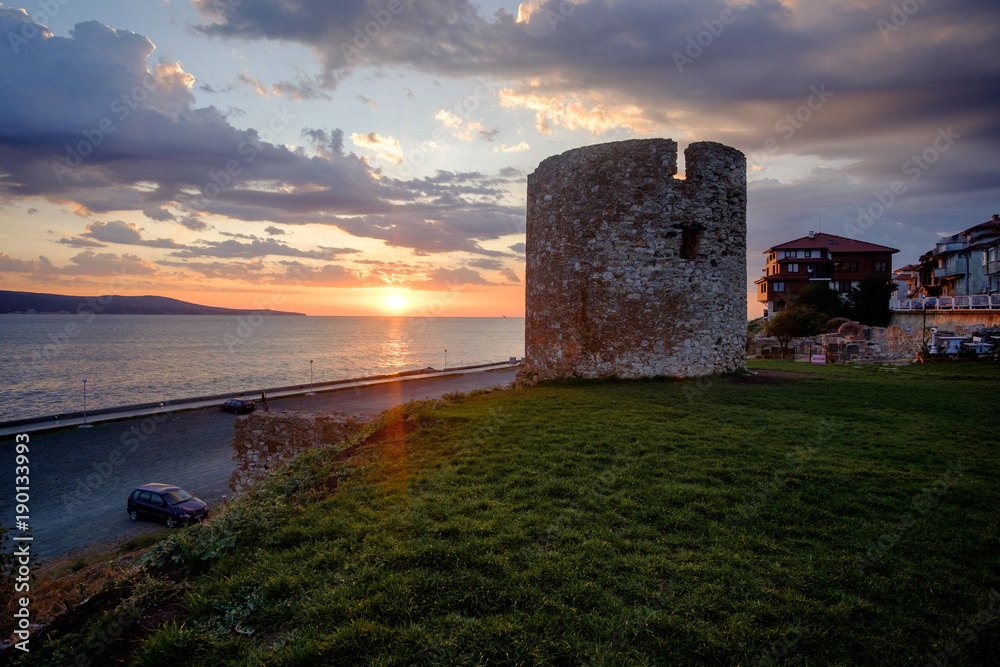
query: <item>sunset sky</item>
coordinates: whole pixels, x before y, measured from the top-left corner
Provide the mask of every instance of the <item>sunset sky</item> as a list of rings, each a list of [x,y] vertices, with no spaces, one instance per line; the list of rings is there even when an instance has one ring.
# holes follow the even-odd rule
[[[0,289],[69,294],[158,294],[216,306],[294,310],[310,314],[523,315],[525,178],[543,158],[583,145],[630,138],[671,137],[683,148],[692,141],[715,140],[743,150],[750,162],[748,280],[761,275],[764,248],[819,230],[900,248],[893,268],[914,261],[939,238],[1000,214],[1000,4],[993,0],[767,0],[728,3],[720,0],[570,0],[525,2],[442,0],[35,0],[25,5],[0,4]],[[748,314],[760,315],[751,286]]]

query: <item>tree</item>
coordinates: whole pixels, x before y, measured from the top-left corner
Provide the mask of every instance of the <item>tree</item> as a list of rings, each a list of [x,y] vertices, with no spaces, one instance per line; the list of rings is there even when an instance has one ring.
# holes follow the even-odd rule
[[[804,288],[796,303],[802,306],[808,307],[826,316],[827,320],[839,317],[849,316],[849,306],[844,300],[840,293],[830,288],[828,281],[814,281]]]
[[[883,327],[888,326],[891,320],[891,313],[889,307],[889,300],[897,288],[896,284],[889,275],[881,274],[873,274],[860,280],[857,288],[853,288],[848,294],[847,298],[850,305],[850,316],[856,321],[864,325]]]
[[[828,318],[814,309],[796,304],[789,308],[772,315],[765,326],[765,332],[778,340],[780,346],[782,359],[784,358],[788,345],[793,338],[812,336],[824,332]]]

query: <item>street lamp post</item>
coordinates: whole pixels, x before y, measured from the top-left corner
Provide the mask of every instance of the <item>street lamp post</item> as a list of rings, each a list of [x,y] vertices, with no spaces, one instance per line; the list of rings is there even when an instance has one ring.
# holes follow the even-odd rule
[[[86,393],[86,388],[87,378],[82,378],[83,386],[83,415],[84,423],[78,428],[88,428],[92,426],[87,421]]]
[[[310,359],[309,364],[310,362],[310,388],[311,390],[311,385],[313,384],[313,361],[315,360]],[[315,395],[315,392],[310,390],[309,392],[306,393],[307,396]]]
[[[448,368],[447,367],[447,349],[445,349],[444,352],[444,369]]]

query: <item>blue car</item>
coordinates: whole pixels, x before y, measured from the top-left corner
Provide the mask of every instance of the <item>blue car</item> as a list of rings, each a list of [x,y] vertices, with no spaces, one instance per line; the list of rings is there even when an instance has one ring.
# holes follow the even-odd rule
[[[180,487],[159,483],[150,483],[138,487],[129,494],[127,502],[128,513],[131,520],[136,521],[142,518],[165,522],[171,528],[179,524],[202,520],[208,517],[207,504]]]

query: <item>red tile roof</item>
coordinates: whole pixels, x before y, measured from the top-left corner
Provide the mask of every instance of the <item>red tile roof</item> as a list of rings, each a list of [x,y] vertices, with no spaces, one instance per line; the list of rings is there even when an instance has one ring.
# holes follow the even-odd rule
[[[791,241],[776,245],[764,251],[764,255],[776,250],[809,249],[827,249],[832,253],[881,252],[898,253],[898,249],[839,236],[818,232],[811,238],[807,236]]]

